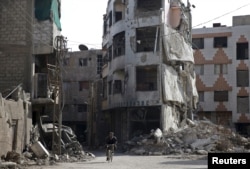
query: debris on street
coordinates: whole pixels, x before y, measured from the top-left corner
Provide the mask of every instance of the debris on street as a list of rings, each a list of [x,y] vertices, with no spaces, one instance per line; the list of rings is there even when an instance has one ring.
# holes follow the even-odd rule
[[[236,133],[229,128],[214,124],[208,120],[193,121],[189,119],[187,121],[187,125],[177,130],[172,130],[162,134],[162,136],[155,133],[161,133],[160,129],[152,130],[150,134],[141,135],[137,136],[126,142],[126,143],[123,147],[124,151],[131,154],[142,155],[158,155],[181,154],[193,154],[206,155],[210,152],[250,152],[250,138],[246,138]]]
[[[95,155],[91,153],[84,151],[76,136],[70,127],[66,126],[62,126],[62,131],[61,129],[62,134],[61,143],[62,155],[53,154],[52,149],[52,132],[58,132],[58,130],[53,131],[53,125],[50,123],[45,123],[41,120],[40,124],[35,125],[31,131],[31,135],[30,144],[26,146],[21,154],[14,151],[10,151],[5,155],[1,157],[0,165],[0,169],[17,168],[23,169],[28,166],[35,165],[52,165],[58,162],[75,162],[86,161],[94,159]]]

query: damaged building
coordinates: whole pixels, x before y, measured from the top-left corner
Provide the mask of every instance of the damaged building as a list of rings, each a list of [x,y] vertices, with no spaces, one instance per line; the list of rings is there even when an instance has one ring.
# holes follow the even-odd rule
[[[103,61],[104,62],[102,74],[103,86],[103,93],[102,110],[105,116],[105,120],[107,124],[106,132],[110,131],[114,131],[121,142],[129,139],[138,134],[147,133],[152,129],[160,128],[165,131],[178,129],[182,123],[185,123],[186,118],[192,116],[192,112],[196,107],[198,96],[195,84],[194,60],[191,42],[191,15],[190,3],[185,4],[178,0],[109,0],[107,6],[106,13],[103,18]]]
[[[97,139],[92,139],[96,137],[96,129],[95,125],[100,125],[101,121],[98,120],[98,124],[93,123],[93,117],[100,119],[101,114],[101,105],[100,107],[102,97],[97,95],[101,93],[101,81],[100,77],[102,69],[102,50],[86,50],[88,49],[75,52],[69,52],[64,59],[63,64],[63,85],[64,97],[63,102],[64,102],[62,118],[62,124],[69,126],[74,130],[76,135],[78,139],[81,143],[88,143],[88,145],[93,145]],[[99,127],[99,134],[102,134],[101,129],[105,127]],[[101,136],[97,138],[103,138],[106,136],[101,135]],[[80,45],[80,47],[84,45]]]
[[[213,27],[207,28],[201,28],[193,29],[193,43],[196,74],[197,74],[196,81],[197,88],[199,95],[199,106],[197,114],[200,118],[204,116],[217,124],[235,127],[239,132],[250,135],[250,124],[249,101],[249,45],[250,35],[249,31],[250,27],[250,15],[245,16],[233,16],[232,21],[233,25],[229,27],[218,23],[213,24]]]
[[[1,133],[0,140],[1,154],[5,154],[8,151],[16,150],[20,153],[29,141],[29,137],[32,124],[38,123],[41,115],[47,114],[52,117],[53,115],[53,108],[59,108],[58,94],[60,89],[59,84],[58,62],[59,58],[63,55],[63,51],[58,49],[64,49],[65,45],[63,38],[60,34],[61,30],[60,19],[60,0],[37,0],[33,1],[25,0],[0,0],[0,88],[0,92],[2,95],[0,98],[0,109]],[[23,94],[17,97],[13,94],[19,92]]]

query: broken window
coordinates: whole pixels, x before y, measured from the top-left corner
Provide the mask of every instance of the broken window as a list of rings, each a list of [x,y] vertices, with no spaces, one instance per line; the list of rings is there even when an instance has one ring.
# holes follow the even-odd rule
[[[221,74],[227,74],[228,70],[227,69],[227,64],[215,64],[214,67],[214,74],[218,74],[216,75]]]
[[[115,19],[114,17],[115,22],[119,22],[118,21],[123,19],[123,15],[124,11],[125,10],[124,5],[122,1],[123,0],[116,0],[114,3]]]
[[[137,52],[146,52],[151,51],[158,50],[158,45],[157,46],[154,44],[158,44],[157,33],[160,32],[156,30],[158,30],[157,27],[144,27],[142,28],[137,28],[136,31],[136,42]],[[157,49],[155,49],[156,47]]]
[[[102,55],[97,55],[97,74],[101,74],[102,70],[103,62]]]
[[[106,35],[107,31],[107,20],[106,15],[104,15],[103,20],[103,35]]]
[[[87,81],[79,81],[79,91],[83,91],[84,89],[87,90],[89,89],[89,82]]]
[[[245,60],[249,58],[249,56],[247,55],[249,55],[248,51],[249,51],[248,43],[237,43],[237,50],[236,48],[237,52],[237,60]]]
[[[112,47],[111,45],[108,49],[108,61],[111,61],[113,57]]]
[[[249,96],[237,96],[237,113],[249,113]]]
[[[214,91],[214,100],[215,102],[219,102],[228,101],[228,91]]]
[[[160,9],[162,6],[162,0],[137,0],[137,9],[141,11],[151,11],[160,10]]]
[[[195,73],[198,75],[204,75],[204,65],[195,65]]]
[[[214,37],[214,48],[218,48],[227,47],[227,37]]]
[[[110,11],[109,14],[109,27],[113,26],[112,25],[112,11]]]
[[[87,112],[87,104],[79,104],[78,107],[78,112]]]
[[[199,102],[204,102],[204,91],[200,91],[198,92],[199,98]]]
[[[114,57],[120,56],[125,54],[125,32],[123,31],[124,32],[119,33],[114,36],[113,43],[113,47],[114,53],[113,51]]]
[[[122,93],[122,81],[120,80],[115,80],[114,82],[113,91],[114,89],[113,93],[115,94]]]
[[[107,77],[103,78],[103,98],[106,99],[107,97]]]
[[[137,67],[136,70],[136,90],[139,91],[153,91],[157,90],[157,67],[155,66],[148,66],[146,67]]]
[[[249,71],[247,70],[237,70],[237,87],[248,87],[249,85]]]
[[[117,11],[116,13],[115,11],[115,22],[120,21],[118,20],[122,20],[122,12]]]
[[[109,81],[108,84],[108,94],[111,95],[112,93],[112,81]]]
[[[109,60],[108,56],[109,58],[109,53],[107,45],[105,45],[102,50],[103,50],[103,65],[107,64]]]
[[[83,58],[79,58],[79,65],[80,67],[87,66],[87,59]]]
[[[39,54],[41,55],[36,55],[35,58],[35,73],[48,73],[48,64],[53,65],[55,65],[55,55],[53,54]]]
[[[204,49],[204,38],[193,38],[192,41],[192,48],[195,49]]]

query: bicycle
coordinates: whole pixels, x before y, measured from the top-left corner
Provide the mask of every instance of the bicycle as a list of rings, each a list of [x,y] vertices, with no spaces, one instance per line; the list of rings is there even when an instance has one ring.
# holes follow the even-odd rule
[[[106,152],[107,160],[108,162],[112,162],[113,158],[114,150],[114,146],[116,145],[112,144],[107,144],[106,147]]]

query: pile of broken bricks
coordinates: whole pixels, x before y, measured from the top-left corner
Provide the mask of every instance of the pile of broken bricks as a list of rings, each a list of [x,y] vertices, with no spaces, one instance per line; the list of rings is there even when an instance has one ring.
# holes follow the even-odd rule
[[[187,125],[179,129],[174,131],[170,131],[162,133],[160,129],[152,130],[150,134],[140,135],[135,137],[128,141],[124,144],[123,149],[126,153],[140,155],[168,155],[170,154],[181,155],[185,154],[189,155],[193,154],[206,155],[211,152],[250,152],[250,138],[246,138],[236,133],[229,128],[214,124],[208,120],[192,121],[189,119],[187,119]]]

